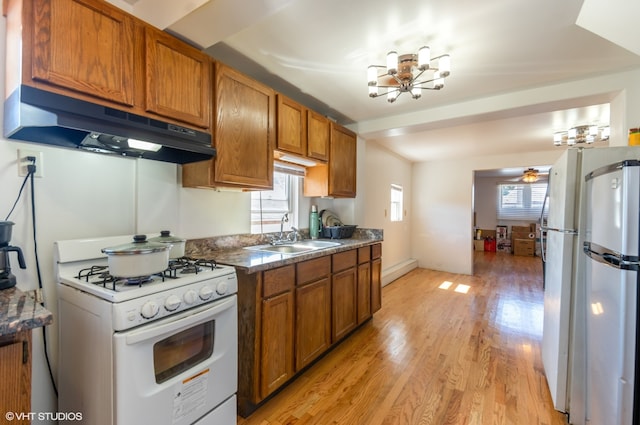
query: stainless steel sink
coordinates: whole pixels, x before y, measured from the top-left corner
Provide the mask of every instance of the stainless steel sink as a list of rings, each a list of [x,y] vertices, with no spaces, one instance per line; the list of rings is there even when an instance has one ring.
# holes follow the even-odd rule
[[[293,244],[295,246],[301,246],[318,248],[322,249],[323,248],[328,248],[332,247],[339,246],[342,244],[338,242],[329,241],[315,240],[302,240],[304,241],[300,241]]]
[[[330,248],[341,245],[339,242],[312,240],[305,240],[292,243],[287,243],[280,245],[262,245],[245,247],[245,249],[249,250],[284,254],[289,255],[293,255]]]

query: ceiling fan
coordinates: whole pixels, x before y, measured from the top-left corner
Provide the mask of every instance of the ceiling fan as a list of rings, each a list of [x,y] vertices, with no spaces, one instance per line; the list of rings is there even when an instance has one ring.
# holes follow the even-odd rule
[[[534,183],[542,180],[543,181],[547,180],[549,172],[541,172],[537,169],[530,167],[523,171],[523,174],[516,178],[510,180],[516,182],[530,183]]]

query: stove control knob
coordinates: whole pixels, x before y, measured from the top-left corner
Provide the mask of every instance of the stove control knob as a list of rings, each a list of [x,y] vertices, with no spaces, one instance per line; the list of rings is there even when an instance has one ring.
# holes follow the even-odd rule
[[[146,319],[150,319],[157,315],[159,312],[159,308],[158,304],[154,301],[149,301],[145,303],[144,303],[141,308],[141,316]]]
[[[224,295],[226,293],[228,289],[228,285],[226,281],[219,282],[216,288],[216,292],[220,295]]]
[[[213,291],[207,284],[200,289],[199,295],[202,300],[208,300],[213,295]]]
[[[189,290],[184,294],[183,298],[186,304],[190,305],[196,302],[197,300],[198,295],[197,294],[194,290]]]
[[[164,306],[167,311],[173,311],[177,309],[180,305],[181,304],[181,300],[178,296],[174,295],[170,295],[165,301],[165,302]]]

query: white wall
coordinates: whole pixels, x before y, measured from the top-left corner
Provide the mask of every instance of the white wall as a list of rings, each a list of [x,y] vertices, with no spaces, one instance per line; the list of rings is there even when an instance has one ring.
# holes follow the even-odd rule
[[[362,168],[367,171],[364,193],[366,206],[362,218],[362,227],[383,229],[384,235],[382,263],[383,277],[392,269],[405,263],[411,259],[411,219],[413,214],[412,199],[412,182],[411,178],[412,164],[405,159],[400,157],[377,144],[371,142],[367,144],[364,163]],[[406,214],[402,222],[391,222],[389,213],[390,205],[390,192],[391,184],[403,186],[404,206]]]

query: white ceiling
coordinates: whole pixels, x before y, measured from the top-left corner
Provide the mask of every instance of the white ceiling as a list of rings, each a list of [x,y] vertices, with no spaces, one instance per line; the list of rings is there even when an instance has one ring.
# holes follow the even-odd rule
[[[640,37],[623,29],[636,27],[631,19],[640,15],[640,3],[626,0],[583,0],[563,0],[483,0],[405,0],[401,2],[382,0],[196,0],[185,2],[170,0],[109,0],[117,4],[125,1],[130,12],[203,48],[213,56],[301,102],[345,124],[380,122],[379,130],[359,134],[368,140],[374,140],[411,161],[427,161],[465,155],[484,155],[553,149],[551,139],[553,131],[587,123],[607,124],[610,117],[607,94],[546,105],[526,105],[507,114],[477,113],[444,120],[425,119],[425,125],[396,126],[393,117],[414,113],[430,116],[437,110],[490,97],[608,73],[640,66]],[[441,91],[424,91],[422,99],[414,100],[404,93],[393,105],[383,98],[372,99],[367,96],[366,69],[369,64],[384,64],[386,52],[412,53],[424,45],[429,45],[433,56],[445,53],[451,54],[452,72]]]

